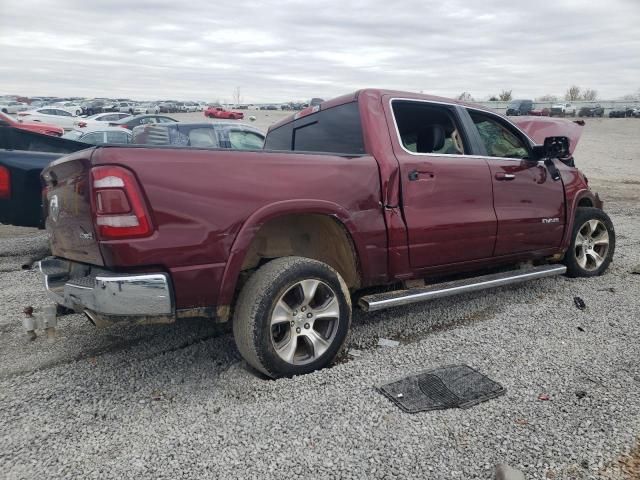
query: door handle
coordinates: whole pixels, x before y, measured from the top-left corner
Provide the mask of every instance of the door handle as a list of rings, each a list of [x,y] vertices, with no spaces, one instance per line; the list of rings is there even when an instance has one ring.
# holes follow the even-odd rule
[[[495,178],[498,180],[503,181],[509,181],[515,179],[515,175],[513,174],[506,173],[502,172],[499,172],[495,174]]]
[[[409,181],[415,181],[419,180],[421,175],[424,177],[429,178],[434,178],[434,174],[432,172],[413,170],[408,173],[408,177]]]

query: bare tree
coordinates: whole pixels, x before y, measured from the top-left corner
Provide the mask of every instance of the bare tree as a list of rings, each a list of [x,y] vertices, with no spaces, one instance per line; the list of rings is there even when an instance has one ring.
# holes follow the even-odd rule
[[[640,88],[639,88],[636,93],[627,94],[622,96],[621,99],[621,100],[630,101],[640,101]]]
[[[570,101],[576,101],[581,99],[581,89],[578,85],[573,85],[566,91],[565,96],[565,100]]]
[[[593,89],[585,89],[582,94],[582,100],[589,101],[595,101],[597,98],[597,91]]]
[[[467,102],[474,101],[474,99],[469,92],[462,92],[461,94],[457,96],[457,99],[461,101],[465,101]]]
[[[536,101],[543,102],[556,102],[558,101],[558,97],[554,95],[550,94],[546,94],[542,96],[537,98],[536,97]]]
[[[499,99],[502,101],[511,101],[512,99],[512,90],[502,90],[499,94]]]
[[[233,94],[233,101],[235,105],[241,104],[242,103],[241,90],[239,86],[235,88]]]

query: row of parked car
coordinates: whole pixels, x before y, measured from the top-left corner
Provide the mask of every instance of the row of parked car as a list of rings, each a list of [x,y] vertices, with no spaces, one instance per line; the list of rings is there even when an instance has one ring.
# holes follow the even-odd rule
[[[21,122],[6,114],[0,113],[0,125],[53,136],[94,145],[109,144],[142,144],[187,146],[208,148],[261,149],[265,136],[260,130],[246,124],[226,122],[196,122],[192,123],[180,122],[171,117],[159,114],[139,115],[132,116],[121,112],[116,113],[102,113],[76,120],[71,130],[65,133],[62,127],[39,122]]]
[[[38,108],[51,108],[64,110],[73,115],[93,115],[98,113],[119,112],[137,114],[194,112],[203,111],[210,105],[204,102],[184,101],[176,101],[136,102],[126,99],[120,99],[116,100],[101,98],[86,100],[69,99],[65,100],[48,97],[40,98],[12,97],[10,98],[0,98],[0,112],[4,113],[13,114]],[[320,98],[313,98],[308,102],[290,102],[282,104],[265,104],[261,105],[243,104],[233,105],[235,110],[291,110],[298,111],[311,106],[319,105],[324,100]],[[211,106],[220,107],[219,103]]]
[[[77,116],[84,115],[92,115],[97,113],[118,112],[133,114],[193,112],[202,111],[206,108],[206,104],[198,102],[180,102],[176,101],[154,102],[117,101],[102,99],[96,99],[84,101],[57,101],[53,102],[47,101],[35,100],[30,103],[4,99],[6,100],[0,100],[0,112],[10,114],[17,114],[17,113],[38,108],[60,109]]]
[[[569,102],[555,103],[551,107],[537,108],[532,100],[515,100],[509,103],[506,110],[506,115],[511,116],[531,115],[532,116],[554,116],[563,117],[568,116],[573,117],[577,116],[582,117],[604,117],[605,109],[599,104],[583,106],[578,110],[576,106]],[[610,111],[608,115],[610,118],[633,117],[640,117],[640,107],[632,107],[627,106]]]

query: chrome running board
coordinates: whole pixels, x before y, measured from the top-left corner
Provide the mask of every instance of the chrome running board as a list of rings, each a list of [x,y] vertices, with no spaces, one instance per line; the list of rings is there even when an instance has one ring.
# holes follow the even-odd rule
[[[405,290],[400,290],[364,296],[359,299],[359,306],[364,310],[369,312],[397,306],[404,305],[492,288],[524,282],[531,280],[563,274],[567,271],[565,265],[545,265],[536,267],[480,276],[436,284],[425,287]]]

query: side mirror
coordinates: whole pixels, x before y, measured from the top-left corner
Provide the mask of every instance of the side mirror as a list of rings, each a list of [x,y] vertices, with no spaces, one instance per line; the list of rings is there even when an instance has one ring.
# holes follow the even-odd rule
[[[554,158],[563,159],[570,156],[570,141],[568,137],[562,136],[555,137],[546,137],[543,145],[534,145],[533,150],[537,158],[542,159],[550,159]]]

